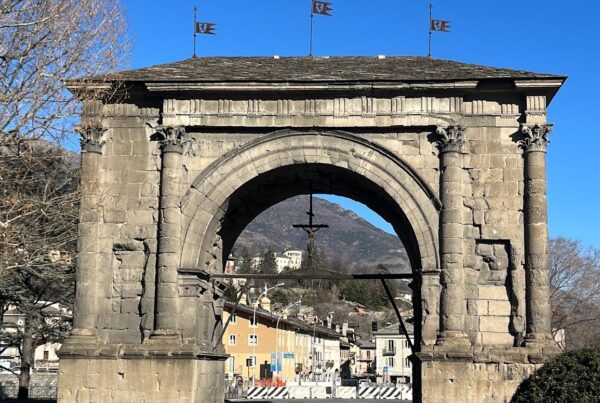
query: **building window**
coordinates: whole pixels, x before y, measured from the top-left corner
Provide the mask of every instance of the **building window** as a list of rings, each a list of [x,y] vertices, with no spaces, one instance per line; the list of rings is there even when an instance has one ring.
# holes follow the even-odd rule
[[[237,316],[236,314],[232,314],[230,317],[230,324],[235,324],[237,321]]]
[[[230,356],[228,359],[228,372],[233,373],[235,372],[235,358],[234,356]]]
[[[408,340],[405,340],[404,342],[404,346],[407,350],[408,349],[410,348]]]
[[[408,368],[412,367],[411,366],[411,362],[408,357],[406,358],[405,359],[405,366]]]
[[[234,334],[230,334],[229,337],[229,343],[227,343],[231,346],[235,346],[236,344],[236,335]]]
[[[388,340],[388,351],[393,352],[394,352],[395,348],[395,341],[393,340]]]
[[[387,363],[388,367],[394,367],[395,361],[394,357],[387,357]]]
[[[249,322],[249,326],[252,327],[256,327],[257,325],[257,318],[253,317],[250,317]]]
[[[254,346],[258,344],[258,335],[256,334],[250,334],[248,337],[248,344],[252,346]]]
[[[370,350],[367,350],[366,353],[366,358],[369,360],[371,357]]]

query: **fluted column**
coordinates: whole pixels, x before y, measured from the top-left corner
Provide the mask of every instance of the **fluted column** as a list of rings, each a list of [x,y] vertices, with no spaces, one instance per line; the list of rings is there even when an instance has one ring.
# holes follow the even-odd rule
[[[536,125],[530,126],[522,125],[520,144],[524,151],[525,187],[524,203],[525,209],[525,251],[526,285],[527,332],[525,340],[526,344],[552,341],[551,330],[550,286],[548,250],[547,207],[546,182],[546,152],[551,125]]]
[[[179,330],[178,321],[179,308],[178,293],[178,273],[179,259],[181,250],[180,245],[181,215],[180,204],[180,193],[182,169],[182,157],[185,140],[185,130],[181,127],[162,127],[157,132],[163,137],[160,144],[162,152],[162,161],[160,181],[160,190],[158,236],[156,286],[155,319],[155,335],[162,336],[177,335]]]
[[[81,165],[80,174],[81,192],[77,247],[76,290],[74,306],[74,326],[73,335],[78,336],[96,336],[99,299],[98,290],[100,289],[99,278],[102,268],[99,267],[99,241],[98,237],[100,214],[101,155],[103,146],[105,142],[103,138],[106,129],[99,125],[91,125],[77,129],[81,138]]]
[[[461,126],[456,125],[444,128],[438,127],[436,131],[440,153],[440,196],[442,204],[440,227],[440,244],[441,282],[442,288],[440,309],[441,327],[438,337],[437,344],[444,345],[470,345],[465,329],[464,258],[463,253],[464,211],[462,180],[463,160],[462,156],[463,130]]]

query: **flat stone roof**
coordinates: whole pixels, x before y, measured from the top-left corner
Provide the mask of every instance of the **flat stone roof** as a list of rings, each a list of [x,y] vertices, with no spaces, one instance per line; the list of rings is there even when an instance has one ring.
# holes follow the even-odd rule
[[[369,57],[344,56],[338,57],[201,57],[117,73],[115,78],[123,81],[162,82],[319,82],[394,81],[399,82],[450,81],[492,79],[565,79],[565,76],[469,64],[426,57],[404,56]]]

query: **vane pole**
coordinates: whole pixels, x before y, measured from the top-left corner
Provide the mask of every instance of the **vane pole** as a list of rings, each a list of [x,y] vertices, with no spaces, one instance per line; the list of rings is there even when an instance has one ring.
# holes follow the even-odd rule
[[[309,53],[309,57],[312,57],[313,39],[313,22],[314,18],[313,5],[313,0],[311,0],[311,4],[310,23],[310,38]]]
[[[432,24],[432,9],[433,7],[431,3],[429,5],[429,40],[428,53],[428,57],[431,57],[431,52],[432,34],[432,28],[431,30]]]
[[[194,34],[193,35],[194,39],[193,50],[193,58],[195,58],[197,57],[196,52],[196,38],[197,34],[196,30],[197,20],[197,8],[195,5],[193,10],[194,12],[194,25],[193,30]]]

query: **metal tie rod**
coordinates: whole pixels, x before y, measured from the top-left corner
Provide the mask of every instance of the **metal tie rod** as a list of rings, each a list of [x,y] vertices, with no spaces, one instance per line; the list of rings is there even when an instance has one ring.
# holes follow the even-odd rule
[[[325,280],[374,280],[397,279],[413,279],[413,273],[383,273],[379,274],[375,273],[369,274],[297,274],[290,273],[274,274],[256,274],[252,273],[246,274],[231,274],[207,273],[206,275],[211,279],[263,279],[268,280],[272,279],[291,280],[304,280],[308,279]]]

